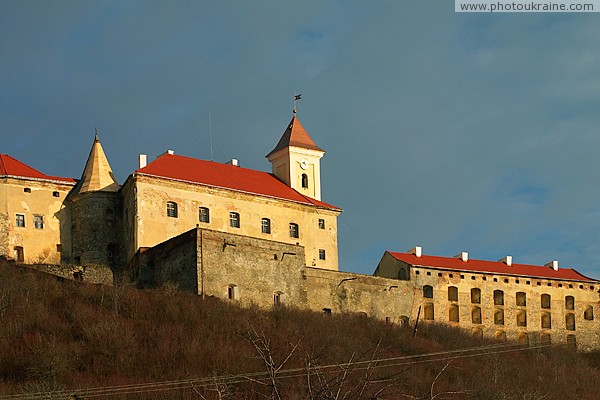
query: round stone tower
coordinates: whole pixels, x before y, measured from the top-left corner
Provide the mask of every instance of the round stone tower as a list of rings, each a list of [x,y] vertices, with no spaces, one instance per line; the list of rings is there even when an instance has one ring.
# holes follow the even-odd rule
[[[72,263],[82,265],[107,265],[114,269],[120,267],[122,263],[121,238],[122,223],[121,212],[122,207],[119,192],[119,185],[115,179],[98,137],[97,132],[81,179],[69,196],[71,215]]]

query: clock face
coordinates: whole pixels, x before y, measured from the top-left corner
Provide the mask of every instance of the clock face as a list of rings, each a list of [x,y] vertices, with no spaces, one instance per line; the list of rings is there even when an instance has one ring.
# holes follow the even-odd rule
[[[308,167],[308,161],[306,159],[302,159],[300,162],[300,167],[304,170],[306,170]]]

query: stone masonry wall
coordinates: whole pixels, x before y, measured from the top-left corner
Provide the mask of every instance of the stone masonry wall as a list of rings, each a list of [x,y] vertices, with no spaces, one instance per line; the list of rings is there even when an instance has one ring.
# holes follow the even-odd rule
[[[111,269],[108,266],[94,265],[81,266],[69,265],[33,264],[31,265],[27,265],[27,267],[43,272],[73,280],[96,284],[100,284],[112,286],[114,282],[113,273]]]
[[[416,304],[412,288],[399,284],[398,280],[345,272],[331,271],[308,267],[306,271],[308,294],[308,305],[311,310],[338,313],[352,312],[357,313],[364,313],[369,316],[395,324],[404,324],[412,313]]]
[[[304,275],[305,256],[303,247],[284,243],[207,230],[198,229],[198,262],[197,269],[200,294],[203,286],[205,294],[227,299],[233,297],[232,301],[238,301],[244,305],[255,304],[262,307],[270,307],[274,304],[276,293],[281,303],[299,307],[306,307],[307,302],[306,291],[306,279]]]

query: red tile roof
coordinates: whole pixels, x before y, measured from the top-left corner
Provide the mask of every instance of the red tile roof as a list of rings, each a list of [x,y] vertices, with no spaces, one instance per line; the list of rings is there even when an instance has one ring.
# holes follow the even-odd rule
[[[289,146],[293,146],[308,149],[323,151],[322,149],[317,146],[308,134],[296,116],[294,116],[276,146],[266,157],[268,157],[272,154],[280,150]]]
[[[38,180],[46,180],[69,184],[77,183],[75,179],[52,176],[47,175],[29,166],[6,154],[0,154],[0,177],[9,177],[28,178]]]
[[[597,282],[596,280],[586,277],[573,269],[565,268],[559,268],[558,271],[546,266],[539,266],[513,263],[511,266],[507,266],[504,262],[469,259],[465,262],[458,258],[454,258],[424,255],[418,257],[410,253],[387,252],[398,260],[403,261],[414,266],[430,267],[450,270],[520,276],[550,279],[593,282]]]
[[[288,186],[273,175],[269,173],[253,170],[236,166],[171,154],[164,154],[145,167],[137,170],[135,174],[140,174],[187,182],[232,190],[291,201],[337,211],[341,211],[340,208],[303,195]]]

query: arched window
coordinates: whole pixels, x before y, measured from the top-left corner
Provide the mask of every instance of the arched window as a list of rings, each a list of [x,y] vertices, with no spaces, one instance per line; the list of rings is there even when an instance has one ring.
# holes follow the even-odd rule
[[[523,332],[521,332],[520,334],[519,332],[519,336],[518,340],[520,344],[529,346],[529,338],[527,333]]]
[[[504,325],[504,310],[500,308],[496,308],[494,312],[494,324],[497,325]]]
[[[404,268],[400,268],[398,274],[398,279],[401,280],[408,280],[408,274],[406,269]]]
[[[166,212],[168,217],[177,218],[178,216],[178,207],[177,203],[170,201],[166,203]]]
[[[449,321],[452,322],[459,322],[459,306],[455,304],[451,304],[449,308]]]
[[[551,340],[551,335],[546,333],[542,333],[540,336],[540,340],[541,344],[548,345],[550,345],[552,341]]]
[[[542,294],[541,297],[541,308],[547,309],[551,308],[551,296],[547,294]]]
[[[423,318],[425,320],[434,320],[434,304],[432,303],[426,303],[425,305],[424,303]]]
[[[575,324],[575,314],[573,313],[567,313],[565,316],[566,329],[572,331],[573,331],[576,329]]]
[[[471,303],[476,304],[480,304],[481,302],[481,290],[478,288],[472,288],[471,291]]]
[[[551,316],[550,312],[543,312],[541,318],[541,324],[543,329],[551,329],[552,327],[551,320]]]
[[[504,294],[502,290],[496,290],[493,292],[494,298],[494,305],[504,305]]]
[[[517,326],[520,327],[526,327],[527,325],[527,320],[526,311],[524,310],[520,310],[517,314]]]
[[[294,223],[290,223],[289,226],[289,234],[291,238],[299,238],[299,228],[298,224]]]
[[[481,308],[478,306],[474,306],[472,309],[471,313],[472,321],[473,324],[480,324],[482,323],[482,319]]]
[[[589,305],[587,305],[584,312],[584,319],[587,320],[592,320],[594,319],[594,315],[593,306]]]
[[[565,309],[570,310],[574,310],[575,303],[574,298],[573,296],[566,296],[565,299]]]
[[[451,287],[448,287],[448,300],[451,301],[458,301],[458,288],[453,286],[449,286]]]
[[[524,292],[517,292],[516,295],[516,305],[519,306],[525,307],[526,305],[526,293]]]
[[[424,287],[423,285],[423,297],[426,298],[433,298],[433,287],[429,285],[425,285]]]
[[[301,185],[303,189],[307,189],[309,187],[308,182],[308,178],[307,174],[303,173],[301,177]]]
[[[566,340],[567,346],[572,347],[570,348],[576,349],[577,346],[576,341],[576,336],[573,334],[569,334],[568,336],[567,334]]]

